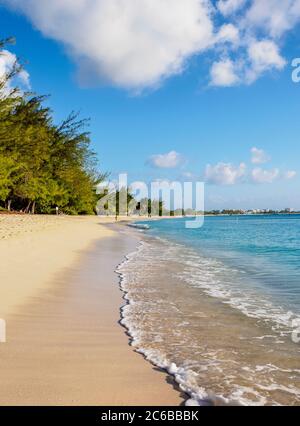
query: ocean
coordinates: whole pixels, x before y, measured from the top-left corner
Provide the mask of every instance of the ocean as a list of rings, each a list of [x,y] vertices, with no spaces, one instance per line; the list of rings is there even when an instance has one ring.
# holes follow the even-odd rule
[[[122,323],[128,329],[134,348],[154,364],[168,371],[187,395],[186,405],[300,405],[300,215],[232,216],[206,217],[203,228],[187,229],[184,224],[187,219],[180,218],[143,222],[140,230],[141,242],[136,251],[130,254],[118,269],[127,301],[122,310]]]

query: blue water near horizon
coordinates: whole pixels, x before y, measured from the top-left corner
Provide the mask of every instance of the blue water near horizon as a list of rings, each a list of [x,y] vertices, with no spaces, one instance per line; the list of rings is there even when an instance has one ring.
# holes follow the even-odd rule
[[[253,315],[255,311],[265,317],[272,316],[280,322],[289,321],[300,316],[300,215],[262,215],[260,216],[222,216],[205,218],[204,226],[198,229],[186,229],[185,222],[191,218],[164,219],[155,221],[145,221],[141,223],[149,225],[148,234],[178,244],[182,245],[184,252],[184,247],[195,250],[201,257],[217,261],[228,268],[228,276],[232,270],[232,282],[225,276],[223,293],[228,295],[228,303]],[[210,294],[214,291],[213,285]]]

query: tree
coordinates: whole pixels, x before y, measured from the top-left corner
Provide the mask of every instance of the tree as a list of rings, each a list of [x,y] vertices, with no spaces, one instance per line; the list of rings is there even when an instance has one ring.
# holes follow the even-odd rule
[[[0,82],[0,206],[26,212],[51,213],[58,205],[65,213],[74,214],[94,214],[97,202],[96,187],[106,176],[99,172],[95,153],[90,150],[90,136],[86,129],[89,120],[79,120],[77,114],[72,113],[59,125],[54,124],[51,110],[44,106],[47,97],[23,93],[16,88],[7,90],[12,84],[13,79],[22,68],[16,63],[10,73],[3,76]],[[0,44],[0,50],[7,43],[3,40]]]

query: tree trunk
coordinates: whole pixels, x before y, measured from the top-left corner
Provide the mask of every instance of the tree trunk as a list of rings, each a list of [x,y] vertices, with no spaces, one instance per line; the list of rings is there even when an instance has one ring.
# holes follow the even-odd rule
[[[30,210],[31,202],[30,200],[25,210],[24,211],[25,214],[28,214]]]
[[[35,207],[36,203],[35,200],[32,204],[31,210],[31,214],[33,214],[34,216],[35,212]]]
[[[7,202],[7,210],[10,211],[11,211],[11,205],[12,201],[10,198]]]

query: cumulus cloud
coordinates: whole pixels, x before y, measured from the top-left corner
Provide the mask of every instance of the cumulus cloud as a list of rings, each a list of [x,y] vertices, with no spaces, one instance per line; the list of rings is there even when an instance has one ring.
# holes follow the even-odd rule
[[[11,72],[17,60],[16,56],[10,52],[6,50],[2,50],[1,52],[0,50],[0,78],[2,79],[10,72]]]
[[[217,4],[217,7],[224,16],[227,16],[232,14],[236,12],[242,8],[245,4],[247,0],[219,0]]]
[[[254,164],[262,164],[267,163],[271,159],[269,155],[262,149],[259,149],[255,147],[254,146],[251,150],[252,158],[251,157],[251,162]]]
[[[253,41],[252,39],[247,48],[247,56],[241,59],[238,59],[234,61],[228,58],[213,63],[210,74],[211,78],[211,85],[216,86],[232,86],[243,83],[246,84],[251,84],[254,82],[266,72],[274,70],[282,70],[285,66],[287,62],[280,54],[279,49],[275,42],[269,40]]]
[[[243,83],[247,84],[251,84],[268,71],[277,70],[282,70],[285,66],[287,62],[279,53],[279,49],[275,42],[269,40],[253,41],[252,39],[247,48],[247,54],[246,58],[234,61],[228,58],[213,63],[210,74],[211,76],[211,85],[216,86],[232,86]]]
[[[269,169],[264,169],[260,167],[257,167],[251,170],[247,171],[247,167],[244,162],[237,166],[232,165],[234,164],[221,162],[215,165],[207,165],[204,174],[204,178],[207,183],[218,185],[231,185],[243,183],[262,184],[271,184],[276,181],[284,179],[291,180],[297,176],[297,171],[291,170],[284,172],[277,168]],[[258,162],[256,164],[262,163],[262,161]]]
[[[169,152],[170,153],[153,155],[148,159],[147,164],[155,168],[159,168],[170,169],[178,167],[183,161],[183,156],[175,151],[171,151]]]
[[[0,53],[0,81],[4,79],[8,75],[11,73],[15,65],[19,64],[18,63],[16,55],[6,50],[2,50]],[[21,89],[30,89],[30,78],[28,72],[25,70],[21,70],[15,78],[13,82],[7,83],[4,89],[5,93],[9,92],[13,89],[12,85],[16,86],[20,85]]]
[[[253,169],[251,174],[253,182],[259,184],[268,183],[272,183],[277,179],[280,177],[280,173],[279,169],[265,170],[261,168],[256,168],[254,169]]]
[[[280,55],[278,46],[274,42],[270,40],[263,40],[261,41],[255,41],[250,44],[248,48],[248,55],[251,65],[250,69],[248,70],[247,77],[249,82],[255,81],[260,75],[269,70],[273,69],[282,70],[286,64],[286,60]]]
[[[233,185],[237,183],[241,182],[246,175],[246,166],[243,162],[238,166],[234,166],[233,164],[220,162],[219,164],[213,165],[208,164],[206,167],[204,177],[206,182],[211,184],[222,185]]]
[[[231,86],[239,84],[251,84],[264,74],[273,70],[281,71],[286,64],[280,50],[286,32],[293,29],[300,21],[300,0],[219,0],[215,3],[211,0],[66,0],[2,0],[3,3],[24,13],[43,34],[64,44],[68,53],[78,65],[79,73],[83,81],[96,83],[100,81],[136,92],[149,88],[156,88],[168,77],[182,73],[193,56],[203,54],[209,50],[213,53],[214,58],[210,73],[212,86]]]
[[[230,23],[231,24],[226,24],[222,25],[215,39],[216,43],[232,43],[233,45],[237,45],[240,41],[240,36],[239,29],[234,25]]]
[[[213,64],[210,73],[211,80],[210,84],[213,86],[218,86],[227,87],[232,86],[238,84],[240,80],[237,71],[236,66],[233,61],[228,58],[214,63]]]
[[[270,184],[278,180],[292,180],[297,176],[297,172],[294,170],[289,170],[285,171],[278,168],[265,169],[257,165],[260,165],[268,162],[272,159],[264,150],[253,147],[251,150],[252,157],[251,162],[257,166],[255,168],[248,167],[242,162],[237,166],[231,163],[220,162],[214,165],[208,164],[205,169],[204,174],[204,180],[208,183],[218,185],[251,184]]]
[[[65,44],[67,50],[80,66],[92,69],[94,74],[114,85],[136,90],[158,85],[162,80],[172,75],[182,72],[189,57],[206,49],[211,45],[213,37],[213,26],[210,1],[204,0],[85,0],[26,0],[5,0],[6,3],[20,10],[28,16],[38,29],[42,31],[44,35],[51,37]]]
[[[244,25],[251,28],[257,28],[266,32],[273,37],[279,37],[292,28],[300,21],[300,0],[253,0],[250,7],[246,12]]]

